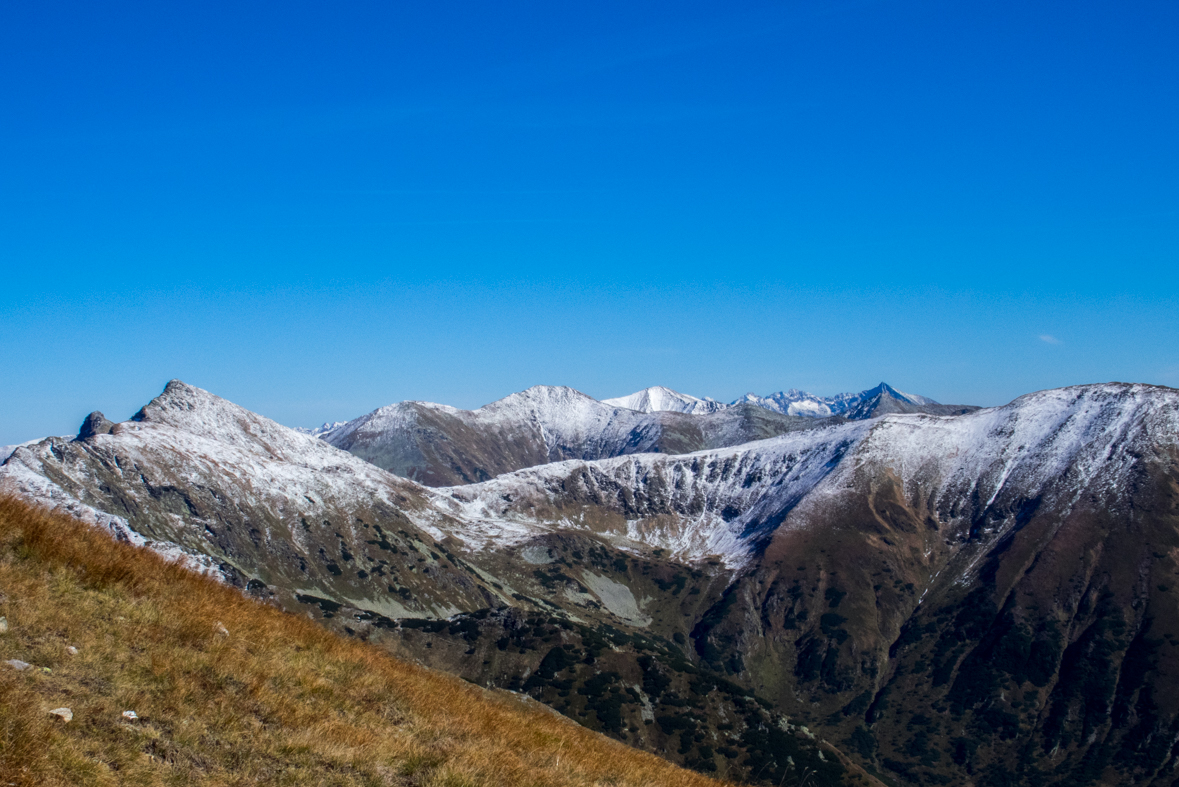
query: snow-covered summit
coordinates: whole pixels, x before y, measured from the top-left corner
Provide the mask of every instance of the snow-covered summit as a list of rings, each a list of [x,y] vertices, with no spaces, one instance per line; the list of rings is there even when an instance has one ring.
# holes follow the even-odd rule
[[[319,438],[345,425],[348,421],[337,421],[335,422],[326,422],[318,427],[294,427],[294,430],[302,434]]]
[[[668,411],[695,414],[702,414],[715,412],[728,407],[724,404],[706,397],[703,399],[680,393],[662,386],[653,386],[626,396],[601,400],[603,404],[630,409],[646,413]]]
[[[937,401],[927,397],[905,393],[881,381],[876,387],[857,393],[843,393],[830,397],[821,397],[796,389],[782,391],[765,396],[749,393],[737,400],[733,404],[749,403],[787,415],[822,418],[840,415],[853,420],[865,419],[892,412],[906,412],[914,409],[942,407]]]
[[[777,392],[764,397],[751,392],[734,401],[733,404],[752,404],[769,410],[787,415],[818,418],[829,417],[835,414],[835,404],[837,397],[824,398],[796,389],[791,389],[784,392]]]

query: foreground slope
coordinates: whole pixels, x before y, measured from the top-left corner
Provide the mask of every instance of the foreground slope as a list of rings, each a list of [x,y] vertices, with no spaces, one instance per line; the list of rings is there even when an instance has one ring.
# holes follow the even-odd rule
[[[0,500],[0,608],[8,624],[0,640],[0,714],[0,780],[10,785],[223,784],[342,785],[703,785],[716,783],[571,724],[546,710],[389,657],[370,646],[338,637],[307,621],[246,599],[234,590],[167,563],[150,552],[120,544],[66,516],[46,514],[10,498]],[[73,714],[69,722],[47,712],[64,706]]]

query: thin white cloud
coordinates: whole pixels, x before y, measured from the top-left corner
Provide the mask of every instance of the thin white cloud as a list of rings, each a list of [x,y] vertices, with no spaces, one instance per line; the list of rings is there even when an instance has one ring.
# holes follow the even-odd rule
[[[1048,334],[1044,334],[1039,336],[1040,340],[1046,343],[1056,345],[1062,344],[1062,341],[1055,337]]]

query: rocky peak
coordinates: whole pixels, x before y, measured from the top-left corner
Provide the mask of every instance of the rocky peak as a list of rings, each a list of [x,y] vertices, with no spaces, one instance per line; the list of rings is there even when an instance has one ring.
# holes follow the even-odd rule
[[[115,424],[109,420],[99,411],[94,411],[89,414],[83,422],[81,426],[76,439],[80,441],[88,439],[97,435],[105,434],[109,434],[113,428]]]

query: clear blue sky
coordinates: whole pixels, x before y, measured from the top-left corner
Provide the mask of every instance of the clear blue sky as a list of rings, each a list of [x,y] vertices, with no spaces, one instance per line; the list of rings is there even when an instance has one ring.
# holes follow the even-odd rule
[[[1179,4],[1169,1],[640,2],[56,3],[5,3],[0,18],[0,444],[73,431],[92,408],[124,420],[176,376],[292,426],[352,417],[407,397],[474,407],[536,383],[566,384],[602,398],[657,384],[721,399],[798,387],[826,395],[883,381],[948,402],[997,404],[1034,389],[1115,379],[1179,385]]]

